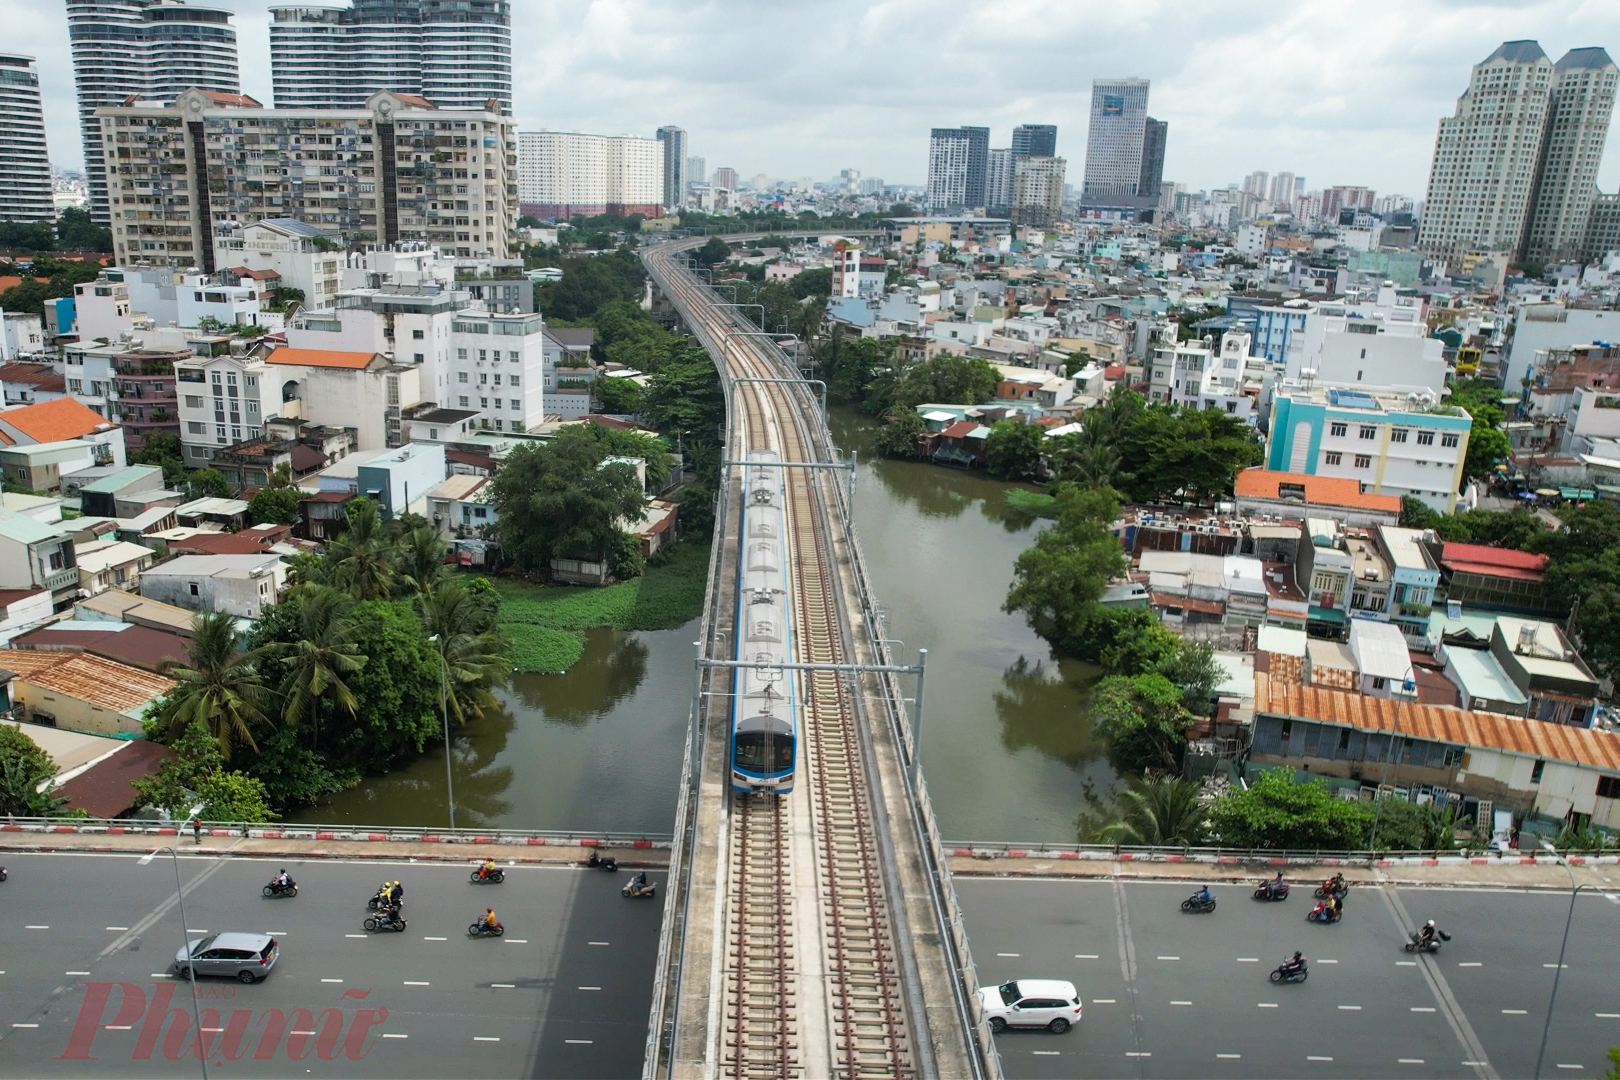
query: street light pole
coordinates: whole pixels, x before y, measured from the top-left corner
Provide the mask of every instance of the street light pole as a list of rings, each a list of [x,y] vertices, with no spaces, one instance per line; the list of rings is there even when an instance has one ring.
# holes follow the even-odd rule
[[[197,1001],[195,968],[185,914],[182,885],[179,872],[177,849],[171,845],[164,845],[141,857],[137,865],[148,866],[159,852],[168,851],[172,859],[176,885],[180,919],[182,926],[182,937],[189,978],[189,992],[196,1031],[196,1047],[204,1080],[209,1080],[208,1064],[203,1041],[199,1007]]]
[[[444,645],[438,633],[430,636],[429,640],[438,646],[437,650],[440,661],[441,703],[441,716],[445,748],[446,766],[446,784],[449,826],[452,830],[456,828],[451,753],[452,747],[448,723],[447,680],[447,659],[443,653]]]
[[[1541,1039],[1535,1066],[1534,1080],[1540,1080],[1546,1050],[1550,1032],[1550,1027],[1564,963],[1576,903],[1581,890],[1591,888],[1595,890],[1596,886],[1576,883],[1572,869],[1566,858],[1560,857],[1552,846],[1542,839],[1540,846],[1552,854],[1557,862],[1567,871],[1571,884],[1570,903],[1563,935]]]
[[[1390,736],[1390,745],[1379,779],[1378,786],[1375,790],[1375,816],[1368,842],[1370,850],[1376,851],[1376,840],[1383,799],[1378,793],[1380,788],[1389,782],[1389,776],[1392,766],[1398,767],[1396,745],[1398,738],[1400,715],[1399,706],[1397,706]],[[1406,673],[1411,676],[1415,688],[1415,670],[1409,666]],[[1394,798],[1394,788],[1392,783],[1390,797]]]

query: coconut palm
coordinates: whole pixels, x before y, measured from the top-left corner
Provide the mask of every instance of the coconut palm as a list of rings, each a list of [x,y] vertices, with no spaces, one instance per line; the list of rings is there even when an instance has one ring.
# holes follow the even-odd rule
[[[271,696],[254,664],[254,657],[242,655],[243,642],[233,615],[218,611],[198,614],[193,621],[193,639],[188,649],[191,665],[171,672],[180,684],[168,697],[159,718],[171,740],[179,736],[195,721],[201,721],[216,738],[222,755],[229,760],[238,741],[257,751],[251,729],[267,721],[265,710]]]
[[[1136,780],[1121,794],[1119,802],[1120,818],[1100,830],[1099,837],[1102,841],[1145,846],[1185,846],[1200,843],[1204,837],[1207,807],[1200,799],[1200,785],[1174,776],[1160,774]]]
[[[441,581],[420,597],[424,627],[429,635],[436,637],[435,645],[443,665],[447,693],[446,705],[449,716],[459,724],[480,716],[497,703],[491,690],[510,673],[509,644],[491,624],[488,616],[478,606],[472,594],[461,584],[451,581]]]
[[[297,639],[265,646],[263,653],[281,662],[285,672],[280,688],[284,701],[283,720],[293,725],[307,718],[311,731],[311,749],[318,748],[320,702],[330,697],[336,706],[353,715],[358,707],[357,698],[342,678],[364,666],[368,658],[362,653],[347,615],[352,601],[345,593],[323,586],[303,586],[292,599]]]
[[[385,599],[391,597],[397,572],[395,543],[375,501],[361,497],[352,503],[347,515],[347,529],[329,544],[328,558],[332,583],[359,600]]]
[[[399,547],[399,568],[404,584],[413,594],[426,594],[443,578],[446,571],[444,560],[447,547],[430,525],[418,525],[405,534]]]

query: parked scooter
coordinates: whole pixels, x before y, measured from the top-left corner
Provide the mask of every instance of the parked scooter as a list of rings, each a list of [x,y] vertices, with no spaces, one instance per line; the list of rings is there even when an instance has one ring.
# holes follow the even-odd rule
[[[648,882],[646,873],[643,871],[638,873],[628,881],[621,891],[625,897],[636,898],[651,897],[655,895],[656,885]]]
[[[593,846],[591,850],[589,859],[586,865],[591,868],[596,868],[611,872],[617,871],[617,861],[614,857],[602,858]]]

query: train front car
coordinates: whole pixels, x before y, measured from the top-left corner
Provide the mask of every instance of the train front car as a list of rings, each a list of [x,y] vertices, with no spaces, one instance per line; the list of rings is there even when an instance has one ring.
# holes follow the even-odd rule
[[[734,791],[783,794],[792,790],[796,765],[798,701],[796,673],[780,666],[793,657],[793,625],[789,592],[784,471],[775,452],[750,451],[744,471],[742,539],[739,563],[735,659],[751,666],[736,668],[732,714],[732,787]]]

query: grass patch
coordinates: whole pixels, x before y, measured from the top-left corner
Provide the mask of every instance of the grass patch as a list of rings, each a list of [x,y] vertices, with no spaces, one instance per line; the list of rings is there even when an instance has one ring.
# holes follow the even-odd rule
[[[510,654],[514,670],[518,672],[544,674],[562,674],[581,658],[585,645],[583,635],[576,631],[554,629],[529,623],[511,623],[503,625],[503,629],[513,643]]]
[[[662,564],[649,568],[643,577],[601,588],[563,586],[548,587],[498,579],[493,582],[501,597],[499,620],[503,631],[514,641],[512,656],[515,670],[553,674],[565,672],[583,653],[583,640],[578,631],[599,627],[649,631],[676,628],[701,614],[706,592],[708,548],[695,542],[677,545]]]
[[[1005,492],[1006,503],[1015,510],[1031,516],[1057,519],[1056,500],[1053,496],[1044,493],[1018,488]]]

